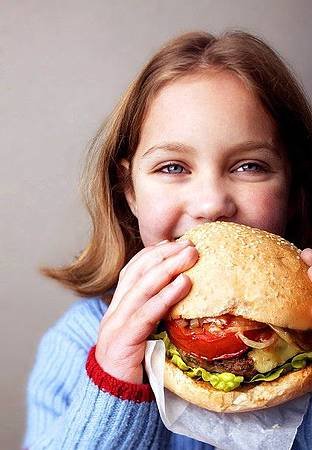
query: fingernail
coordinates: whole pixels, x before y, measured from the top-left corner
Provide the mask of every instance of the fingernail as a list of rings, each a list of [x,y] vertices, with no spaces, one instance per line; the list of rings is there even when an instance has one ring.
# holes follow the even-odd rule
[[[179,245],[183,245],[184,246],[189,245],[194,246],[194,243],[192,241],[188,240],[180,240],[182,241],[177,241],[175,242]]]
[[[178,285],[182,283],[184,279],[184,278],[183,274],[179,274],[181,275],[178,275],[175,279],[172,284],[174,285]]]
[[[169,240],[164,240],[159,242],[156,244],[156,246],[169,242]]]

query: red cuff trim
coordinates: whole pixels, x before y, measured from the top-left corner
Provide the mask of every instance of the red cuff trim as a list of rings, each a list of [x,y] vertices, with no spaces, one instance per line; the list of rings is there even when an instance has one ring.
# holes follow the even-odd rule
[[[145,402],[150,402],[154,400],[154,394],[149,384],[135,384],[120,380],[115,378],[103,370],[96,360],[95,355],[95,346],[90,349],[86,365],[87,373],[90,379],[101,389],[111,394],[124,400],[130,400],[138,403]]]

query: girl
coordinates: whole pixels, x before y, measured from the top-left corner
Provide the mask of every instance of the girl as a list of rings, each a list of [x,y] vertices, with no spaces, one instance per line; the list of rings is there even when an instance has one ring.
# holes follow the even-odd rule
[[[132,84],[106,124],[94,139],[84,179],[87,205],[93,222],[93,231],[89,245],[69,267],[43,270],[46,275],[58,280],[82,296],[91,298],[79,301],[43,336],[28,387],[28,423],[23,447],[30,449],[144,449],[169,448],[208,449],[213,447],[167,431],[162,423],[142,364],[146,339],[171,306],[183,298],[191,288],[191,280],[181,273],[195,264],[198,254],[191,242],[176,243],[175,239],[200,222],[223,220],[246,224],[282,235],[301,248],[312,246],[312,210],[310,196],[312,189],[312,114],[300,88],[278,56],[258,38],[242,32],[229,32],[217,38],[203,31],[183,35],[170,42],[155,55]],[[312,407],[307,412],[294,442],[293,449],[307,449],[311,433]],[[312,266],[312,250],[307,248],[301,254],[308,265]]]

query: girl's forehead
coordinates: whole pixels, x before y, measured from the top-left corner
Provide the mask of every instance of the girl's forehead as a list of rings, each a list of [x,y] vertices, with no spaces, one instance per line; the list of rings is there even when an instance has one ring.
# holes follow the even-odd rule
[[[218,98],[225,98],[230,99],[233,92],[239,90],[254,97],[256,96],[252,91],[251,87],[236,74],[228,70],[220,71],[207,71],[206,72],[196,73],[183,76],[164,85],[157,93],[151,102],[151,106],[160,103],[166,102],[166,103],[184,95],[186,98],[189,93],[193,95],[197,92],[202,95]]]
[[[169,84],[162,88],[151,103],[141,128],[141,136],[139,148],[158,144],[160,140],[173,140],[177,141],[184,140],[186,144],[195,145],[203,145],[226,141],[236,141],[265,138],[272,141],[276,138],[276,126],[274,120],[255,95],[238,76],[229,72],[218,72],[184,77]]]
[[[207,121],[218,118],[222,121],[231,116],[237,115],[236,121],[241,121],[246,119],[245,115],[252,116],[257,116],[258,121],[260,118],[267,119],[269,114],[258,97],[253,92],[238,76],[228,71],[219,73],[208,73],[205,75],[195,75],[182,78],[168,84],[161,89],[151,102],[147,111],[142,127],[143,128],[156,122],[171,123],[178,120],[186,122],[188,118],[191,121],[197,114],[197,120],[207,117]]]

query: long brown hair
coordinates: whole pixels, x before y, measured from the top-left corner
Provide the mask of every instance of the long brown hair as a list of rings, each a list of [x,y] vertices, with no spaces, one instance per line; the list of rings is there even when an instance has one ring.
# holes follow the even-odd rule
[[[302,88],[280,57],[269,46],[256,36],[240,31],[231,31],[217,37],[205,32],[193,32],[184,34],[170,41],[155,54],[131,84],[109,118],[99,130],[93,141],[88,154],[86,167],[82,177],[83,194],[93,225],[89,244],[69,266],[55,268],[42,268],[41,272],[50,277],[56,279],[82,296],[103,296],[104,292],[116,283],[120,270],[129,259],[143,247],[139,234],[137,221],[129,209],[123,192],[125,187],[132,181],[122,176],[119,161],[124,158],[131,162],[139,142],[142,124],[151,101],[163,86],[188,74],[216,70],[229,70],[237,74],[260,99],[275,120],[292,169],[291,202],[295,206],[294,213],[288,224],[285,237],[301,248],[312,245],[312,209],[310,196],[312,192],[312,113]]]

